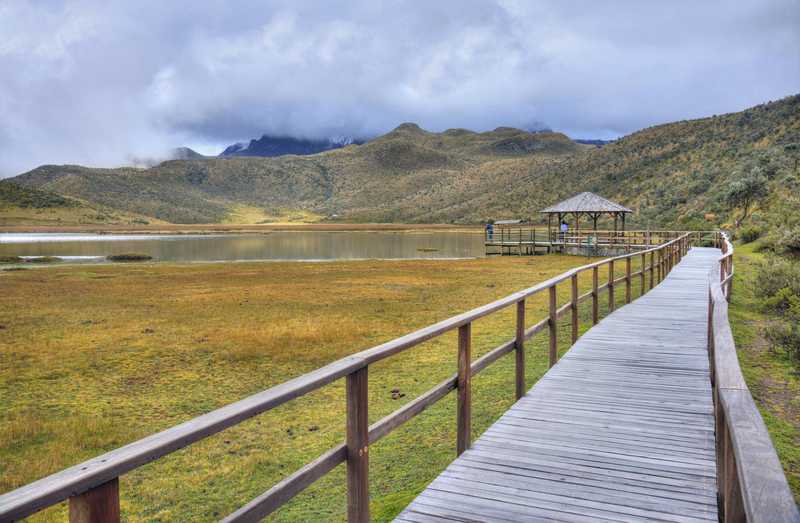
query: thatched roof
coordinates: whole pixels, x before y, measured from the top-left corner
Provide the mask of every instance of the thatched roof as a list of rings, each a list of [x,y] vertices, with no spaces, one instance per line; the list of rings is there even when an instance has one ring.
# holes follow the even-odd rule
[[[635,211],[598,196],[590,192],[584,192],[540,211],[542,213],[632,213]]]

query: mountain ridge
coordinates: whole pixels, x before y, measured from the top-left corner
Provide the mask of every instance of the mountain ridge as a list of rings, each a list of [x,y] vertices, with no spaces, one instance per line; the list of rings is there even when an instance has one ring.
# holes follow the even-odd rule
[[[505,127],[482,133],[459,128],[434,134],[408,122],[368,142],[304,156],[291,155],[269,158],[244,156],[193,160],[172,160],[148,169],[95,169],[77,166],[43,166],[9,180],[175,223],[214,223],[238,218],[238,206],[250,209],[249,220],[264,220],[286,210],[297,210],[320,216],[338,215],[341,220],[354,222],[479,224],[487,219],[525,218],[541,224],[540,209],[587,190],[636,210],[629,223],[633,226],[676,224],[703,226],[706,212],[731,217],[723,196],[728,183],[754,163],[776,165],[783,176],[795,170],[794,160],[789,170],[785,146],[800,143],[800,94],[735,113],[654,126],[599,146],[578,144],[558,132],[533,133]]]

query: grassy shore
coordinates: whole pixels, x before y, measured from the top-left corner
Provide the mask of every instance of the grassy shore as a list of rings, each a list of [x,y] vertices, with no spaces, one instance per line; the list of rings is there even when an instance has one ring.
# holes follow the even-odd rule
[[[585,263],[585,257],[555,256],[468,260],[378,261],[316,263],[158,264],[127,266],[39,267],[2,273],[3,298],[0,307],[0,490],[5,492],[118,447],[286,381],[342,357],[366,349],[525,288]],[[217,521],[344,439],[344,385],[342,380],[122,477],[121,500],[124,521]],[[450,396],[371,448],[371,493],[374,521],[390,520],[455,457],[455,395]],[[453,333],[370,367],[370,423],[377,421],[456,371],[456,339]],[[272,516],[271,521],[343,521],[345,512],[344,467],[340,467]],[[513,358],[507,357],[476,377],[473,384],[473,430],[475,438],[514,402]],[[474,359],[514,336],[514,310],[507,310],[472,325]],[[527,372],[529,386],[547,370],[546,334],[528,344]],[[527,301],[528,324],[547,315],[546,293]],[[64,520],[65,504],[30,518],[34,521]],[[570,329],[567,321],[560,322],[560,350],[566,350]],[[560,285],[559,304],[569,301],[569,285]],[[589,308],[582,308],[582,330],[589,328]],[[405,397],[393,401],[388,390],[398,387]],[[590,289],[591,277],[581,280],[581,293]]]
[[[754,264],[765,260],[764,254],[754,251],[755,243],[734,246],[735,273],[729,315],[732,330],[738,351],[739,361],[746,381],[770,433],[796,501],[800,507],[800,420],[800,369],[782,353],[774,351],[764,337],[765,327],[779,320],[760,308],[752,287],[756,270]]]
[[[281,232],[351,232],[355,233],[376,232],[410,233],[421,232],[454,233],[483,233],[483,226],[434,225],[428,224],[353,224],[337,222],[327,222],[325,223],[277,223],[248,225],[232,224],[177,225],[173,224],[147,225],[102,225],[98,224],[86,225],[17,225],[0,227],[0,233],[88,233],[111,234],[119,233],[130,234],[200,234],[239,233],[243,234]]]

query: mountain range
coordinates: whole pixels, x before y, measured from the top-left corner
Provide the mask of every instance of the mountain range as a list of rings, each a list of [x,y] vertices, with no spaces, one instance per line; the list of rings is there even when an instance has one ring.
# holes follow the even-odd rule
[[[322,140],[317,140],[289,137],[279,137],[264,135],[258,140],[253,139],[248,143],[242,142],[228,146],[218,157],[240,157],[245,156],[276,157],[286,155],[310,155],[344,147],[353,144],[360,145],[365,142],[345,137],[333,137]]]
[[[557,132],[531,133],[505,126],[483,134],[459,128],[432,134],[411,123],[402,124],[390,133],[360,145],[355,143],[308,155],[287,154],[276,157],[245,156],[242,152],[261,145],[279,150],[273,140],[252,140],[246,149],[238,149],[222,157],[166,161],[149,169],[99,169],[76,166],[42,166],[7,181],[174,223],[267,222],[288,212],[298,211],[320,217],[336,214],[343,220],[360,222],[437,223],[478,224],[488,219],[525,218],[541,224],[540,209],[587,190],[634,209],[631,226],[702,224],[705,213],[717,214],[724,220],[732,214],[723,197],[728,183],[753,165],[772,165],[787,179],[794,170],[787,146],[800,143],[800,94],[740,112],[666,124],[648,128],[602,145],[580,144]]]

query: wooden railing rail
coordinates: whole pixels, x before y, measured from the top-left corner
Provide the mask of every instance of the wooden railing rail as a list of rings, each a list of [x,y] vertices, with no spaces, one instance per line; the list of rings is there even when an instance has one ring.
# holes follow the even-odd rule
[[[711,368],[711,377],[715,392],[717,471],[718,495],[720,520],[727,523],[800,522],[800,515],[769,433],[742,375],[728,317],[728,310],[733,272],[733,247],[724,235],[721,239],[722,257],[712,265],[709,275],[709,332],[708,345]]]
[[[324,454],[226,518],[225,522],[258,522],[340,464],[347,463],[348,522],[369,522],[368,477],[369,447],[453,391],[458,389],[457,410],[457,454],[471,445],[471,378],[507,354],[515,352],[515,395],[517,400],[526,393],[524,344],[536,335],[548,329],[550,367],[557,363],[557,321],[572,311],[572,343],[578,339],[578,312],[580,304],[591,299],[593,324],[599,319],[599,294],[607,290],[609,294],[608,312],[614,311],[614,287],[625,283],[626,303],[630,302],[632,279],[639,277],[644,291],[646,275],[650,273],[650,289],[654,284],[654,272],[660,282],[699,236],[694,233],[686,233],[671,241],[645,251],[604,260],[571,270],[530,288],[338,361],[282,384],[47,477],[0,496],[0,523],[12,523],[69,498],[70,522],[89,521],[83,517],[90,513],[94,521],[119,521],[119,476],[342,378],[346,378],[346,440]],[[457,329],[458,333],[458,365],[456,374],[371,426],[367,426],[367,390],[369,365]],[[516,304],[516,337],[473,362],[471,356],[471,323]],[[545,290],[549,292],[549,315],[526,329],[525,300]],[[556,300],[556,286],[567,281],[571,283],[571,301],[558,309]],[[578,275],[592,270],[592,291],[578,296]],[[608,283],[599,284],[599,270],[604,264],[609,266]],[[626,264],[625,277],[615,279],[614,262]],[[641,271],[630,272],[633,257],[641,257]],[[648,252],[651,264],[645,267]]]

